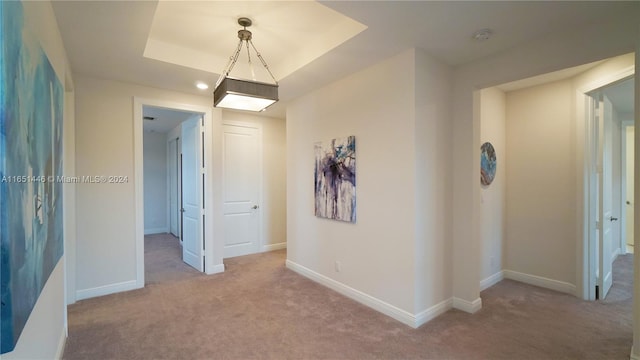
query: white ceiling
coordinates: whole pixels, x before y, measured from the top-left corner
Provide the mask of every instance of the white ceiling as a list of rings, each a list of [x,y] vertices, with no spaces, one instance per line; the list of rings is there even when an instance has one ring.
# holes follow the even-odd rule
[[[157,107],[149,106],[143,106],[143,117],[150,117],[154,120],[149,120],[145,119],[143,122],[143,126],[144,132],[168,133],[181,123],[197,114],[191,112]]]
[[[500,52],[555,31],[560,31],[614,17],[640,12],[640,3],[635,1],[370,1],[322,1],[318,3],[270,1],[214,1],[196,2],[182,1],[159,5],[157,1],[53,1],[53,7],[74,74],[117,80],[189,93],[211,95],[212,89],[201,91],[194,87],[196,80],[214,84],[221,70],[212,70],[218,66],[196,66],[169,59],[159,60],[143,56],[148,45],[159,37],[172,46],[198,50],[207,57],[229,57],[235,48],[238,15],[256,19],[253,31],[255,44],[269,62],[268,54],[277,62],[278,55],[288,55],[298,33],[300,42],[320,42],[324,39],[334,39],[327,52],[296,62],[288,76],[279,76],[281,101],[267,110],[263,115],[283,117],[287,101],[362,69],[409,48],[421,48],[454,67]],[[493,28],[494,37],[484,42],[473,41],[472,34],[482,28]],[[346,23],[354,26],[340,45],[334,38],[342,32]],[[193,26],[162,25],[172,19],[172,13],[185,24],[193,20]],[[304,10],[311,4],[323,10],[310,11]],[[206,35],[207,23],[216,31]],[[227,50],[222,39],[234,45]],[[367,28],[358,33],[358,24]],[[200,9],[196,14],[187,9]],[[220,41],[220,46],[210,45]]]

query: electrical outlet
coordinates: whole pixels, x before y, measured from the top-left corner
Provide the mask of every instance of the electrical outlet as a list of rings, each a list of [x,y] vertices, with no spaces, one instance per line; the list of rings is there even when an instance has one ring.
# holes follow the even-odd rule
[[[335,270],[336,272],[340,272],[341,270],[341,263],[339,261],[335,261]]]

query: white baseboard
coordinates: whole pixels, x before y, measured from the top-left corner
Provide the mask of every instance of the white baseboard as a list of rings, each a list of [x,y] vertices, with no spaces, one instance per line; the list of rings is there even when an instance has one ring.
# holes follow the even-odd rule
[[[480,291],[482,291],[496,284],[504,279],[504,272],[501,270],[490,276],[480,281]]]
[[[225,270],[224,264],[217,264],[219,265],[215,265],[212,269],[208,269],[206,272],[206,274],[210,275],[224,272]]]
[[[504,278],[505,278],[533,285],[553,290],[573,295],[575,295],[576,291],[576,286],[569,283],[556,280],[528,274],[510,270],[503,270]]]
[[[107,295],[120,292],[128,291],[140,288],[145,285],[139,287],[136,280],[132,280],[119,283],[107,285],[102,286],[88,289],[78,290],[76,292],[76,300],[81,300],[101,296]]]
[[[473,314],[478,311],[482,308],[482,301],[480,297],[472,301],[471,302],[463,299],[454,297],[453,300],[453,308]]]
[[[292,261],[286,259],[286,267],[299,274],[323,285],[362,304],[382,313],[403,323],[413,328],[416,328],[439,315],[445,312],[451,308],[451,300],[446,300],[431,307],[415,315],[394,306],[388,303],[330,278],[316,272]]]
[[[67,334],[66,328],[63,328],[61,333],[60,336],[58,344],[58,348],[56,352],[55,359],[62,359],[63,357],[64,352],[66,344]]]
[[[169,231],[169,229],[165,227],[166,228],[154,228],[144,229],[144,235],[159,234],[164,233],[168,233]]]
[[[443,301],[415,315],[415,326],[411,327],[416,328],[426,323],[449,310],[453,308],[453,298],[448,299]]]
[[[262,251],[265,252],[279,250],[284,249],[287,247],[287,243],[286,242],[282,242],[280,243],[264,245],[262,248]]]

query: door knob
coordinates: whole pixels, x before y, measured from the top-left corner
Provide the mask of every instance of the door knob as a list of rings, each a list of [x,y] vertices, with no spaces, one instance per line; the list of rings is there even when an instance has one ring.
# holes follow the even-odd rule
[[[254,210],[259,208],[259,206],[258,205],[254,205],[252,208],[253,210],[254,208]]]
[[[611,222],[619,220],[617,219],[619,218],[612,217],[610,217],[610,220]]]

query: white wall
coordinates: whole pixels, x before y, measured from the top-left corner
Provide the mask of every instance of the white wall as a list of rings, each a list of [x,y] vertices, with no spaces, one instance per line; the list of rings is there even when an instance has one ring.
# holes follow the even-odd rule
[[[424,51],[415,49],[415,131],[414,136],[416,157],[415,161],[416,175],[415,201],[416,247],[414,258],[415,268],[415,291],[416,295],[414,309],[415,313],[420,313],[451,298],[452,292],[452,272],[450,259],[452,255],[451,228],[454,221],[451,202],[452,191],[452,157],[450,149],[450,139],[452,135],[451,116],[451,86],[452,72],[450,68],[431,57]]]
[[[481,268],[481,288],[486,288],[502,278],[500,274],[503,267],[504,248],[506,241],[505,235],[506,205],[506,171],[508,164],[508,154],[506,144],[506,97],[504,92],[495,87],[481,90],[480,95],[480,112],[481,116],[480,143],[491,142],[496,152],[497,165],[495,178],[489,186],[484,186],[477,182],[481,189],[480,237],[482,255]]]
[[[168,232],[167,205],[167,196],[168,192],[167,183],[167,134],[154,132],[145,132],[144,137],[143,149],[144,165],[143,173],[144,183],[144,234],[151,234]]]
[[[128,176],[130,182],[123,184],[79,184],[78,193],[77,293],[82,298],[136,288],[136,247],[134,170],[133,97],[203,107],[211,107],[210,95],[202,96],[192,95],[120,82],[84,77],[79,77],[76,83],[76,160],[76,172],[81,175],[91,174]],[[214,163],[219,161],[220,127],[222,116],[218,117],[218,110],[214,109],[213,140]],[[268,119],[265,123],[274,122],[273,128],[267,125],[265,133],[272,134],[272,143],[282,138],[282,124],[277,125],[279,120]],[[264,237],[271,239],[283,238],[276,231],[281,231],[284,213],[272,219],[275,230],[266,227],[273,235]],[[214,180],[212,199],[220,198],[220,190],[214,182],[221,175],[215,164],[211,175]],[[222,244],[214,245],[214,264],[222,263]],[[281,154],[267,160],[271,164],[284,161],[274,159],[282,154],[283,150],[274,145],[270,149]],[[275,196],[276,200],[271,200],[273,209],[277,209],[277,202],[283,202],[282,196]],[[278,195],[284,185],[279,184],[274,191]],[[214,231],[221,228],[219,223],[214,223]],[[265,194],[270,194],[271,188],[265,187]],[[269,171],[278,171],[276,164]],[[264,178],[279,178],[272,174]],[[214,238],[223,239],[215,234]]]
[[[80,175],[115,175],[128,176],[129,182],[121,184],[77,184],[77,210],[78,214],[77,245],[76,291],[80,298],[87,297],[134,288],[136,280],[136,260],[134,167],[133,96],[207,107],[211,106],[211,97],[191,95],[114,81],[83,77],[76,78],[76,172]]]
[[[414,128],[414,101],[412,92],[390,91],[386,89],[414,89],[414,59],[412,50],[402,54],[293,101],[287,109],[287,218],[288,260],[412,314],[414,307],[414,254],[415,231],[414,213],[415,165]],[[357,225],[314,217],[314,143],[351,135],[356,137],[357,205]],[[342,272],[336,272],[333,265],[337,261],[341,262]]]
[[[2,359],[34,359],[57,358],[61,357],[66,337],[65,264],[67,260],[65,253],[56,265],[42,291],[13,351],[2,355]],[[65,89],[65,106],[73,103],[73,83],[66,55],[53,10],[49,2],[23,2],[24,16],[24,24],[39,41]],[[73,167],[66,164],[74,156],[68,151],[74,147],[74,139],[67,139],[68,134],[73,134],[74,127],[73,120],[73,112],[65,108],[64,113],[63,165],[65,176],[74,176]],[[68,242],[73,242],[74,231],[67,231],[75,226],[73,202],[66,202],[74,197],[68,197],[74,186],[64,186],[64,238],[66,251]]]
[[[260,206],[262,213],[262,236],[263,250],[273,250],[286,247],[286,170],[286,123],[284,119],[261,117],[243,112],[223,111],[222,118],[223,122],[228,121],[242,122],[252,124],[259,124],[262,128],[262,139],[263,151],[262,155],[263,173],[262,193],[263,200]]]
[[[584,167],[583,161],[584,115],[577,110],[582,107],[574,100],[588,84],[598,83],[607,84],[603,80],[626,69],[633,64],[633,54],[628,54],[610,59],[572,78],[508,92],[506,96],[506,145],[509,160],[506,166],[506,228],[504,276],[582,296],[580,291],[582,251],[582,183]],[[483,230],[482,234],[483,254],[482,262],[484,270],[489,264],[485,239],[487,235]],[[482,100],[482,128],[484,137],[485,103]],[[481,200],[483,209],[486,203],[486,193],[483,189]],[[481,224],[485,227],[485,215],[483,211]],[[619,152],[613,162],[619,163]]]
[[[288,266],[345,294],[411,325],[425,321],[450,305],[450,266],[447,258],[450,254],[450,211],[448,185],[450,181],[450,167],[446,143],[451,131],[449,117],[449,69],[420,51],[408,50],[394,57],[297,99],[287,109],[287,205]],[[314,143],[350,135],[356,136],[357,202],[357,224],[352,224],[315,217],[313,201]],[[336,271],[335,262],[340,262],[340,271]],[[388,89],[406,89],[402,91],[388,91]]]
[[[490,56],[456,68],[454,74],[453,99],[453,138],[451,143],[453,156],[453,211],[455,218],[453,229],[453,292],[455,297],[471,301],[478,299],[480,288],[479,270],[481,261],[480,238],[480,189],[477,185],[477,178],[480,171],[479,160],[480,144],[480,111],[477,91],[484,88],[591,62],[630,52],[635,49],[638,36],[638,11],[614,18],[603,18],[597,23],[581,27],[575,27],[565,32],[549,34],[496,55]],[[581,197],[575,205],[579,208],[583,205]],[[582,183],[572,191],[580,192]],[[576,138],[576,148],[582,139]],[[583,44],[580,46],[567,46],[567,44]],[[580,159],[581,154],[576,153],[576,157]]]
[[[506,109],[507,116],[506,149],[509,159],[506,175],[507,184],[506,229],[507,236],[506,251],[506,268],[512,271],[541,277],[576,285],[576,208],[576,160],[574,155],[573,92],[571,80],[564,80],[506,93]]]

